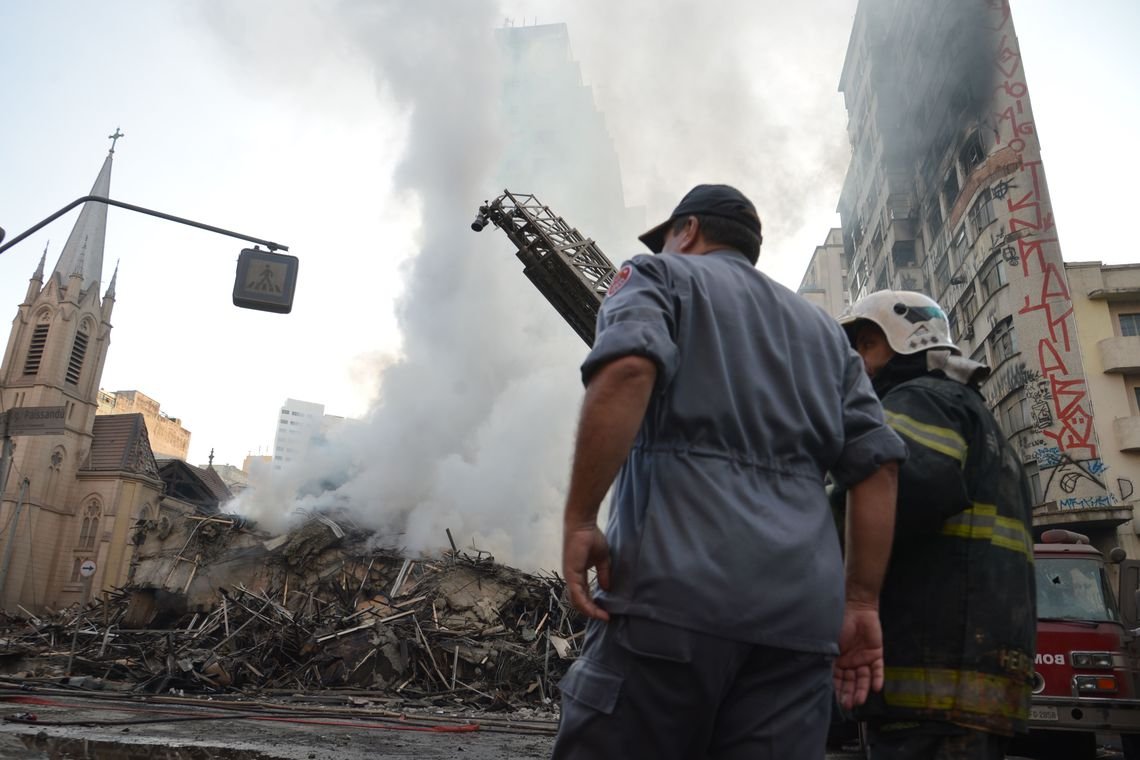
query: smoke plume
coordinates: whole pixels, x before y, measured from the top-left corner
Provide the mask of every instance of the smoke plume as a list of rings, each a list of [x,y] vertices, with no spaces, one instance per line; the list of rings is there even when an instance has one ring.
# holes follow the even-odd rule
[[[841,103],[833,91],[843,50],[825,55],[812,47],[837,38],[794,27],[807,16],[776,3],[712,3],[709,7],[653,3],[517,3],[542,7],[543,21],[569,20],[570,49],[564,26],[502,26],[506,10],[491,2],[342,2],[334,16],[317,14],[305,3],[300,13],[319,16],[316,32],[341,60],[364,60],[374,71],[378,92],[406,122],[407,141],[395,182],[402,199],[418,210],[417,239],[397,313],[404,341],[399,355],[376,360],[377,399],[364,424],[343,426],[332,440],[273,482],[251,490],[233,507],[278,528],[292,510],[345,507],[388,542],[421,551],[446,545],[446,528],[464,545],[491,551],[498,559],[528,568],[556,566],[561,502],[565,492],[575,416],[581,392],[576,371],[586,348],[523,276],[509,243],[493,228],[475,236],[468,226],[479,203],[503,189],[534,193],[619,262],[638,251],[633,234],[666,214],[689,186],[702,181],[729,182],[752,194],[766,222],[766,256],[803,230],[812,203],[834,206],[845,163]],[[271,7],[226,5],[208,16],[232,40],[251,17],[281,15],[276,3]],[[328,70],[321,49],[301,45],[293,70]],[[807,229],[798,267],[828,230]],[[628,210],[622,196],[622,184],[650,213]],[[234,55],[256,56],[245,44]],[[825,0],[828,9],[853,3]],[[793,31],[805,43],[788,45]]]

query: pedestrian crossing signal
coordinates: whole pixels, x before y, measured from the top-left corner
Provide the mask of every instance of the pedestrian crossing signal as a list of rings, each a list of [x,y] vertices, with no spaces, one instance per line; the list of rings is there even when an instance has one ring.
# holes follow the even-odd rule
[[[297,257],[254,248],[242,250],[239,256],[233,294],[233,304],[238,307],[280,313],[291,312],[299,262]]]

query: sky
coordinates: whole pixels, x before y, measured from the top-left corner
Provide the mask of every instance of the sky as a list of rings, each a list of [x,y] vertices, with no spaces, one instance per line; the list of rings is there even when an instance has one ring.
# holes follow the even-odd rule
[[[518,461],[478,454],[500,446],[542,449],[532,468],[564,469],[579,391],[573,371],[586,349],[531,291],[507,240],[492,229],[476,240],[465,230],[479,202],[498,191],[494,170],[507,150],[491,111],[501,71],[486,40],[497,26],[567,22],[572,50],[616,148],[626,203],[651,223],[665,217],[685,190],[700,181],[730,181],[755,198],[766,227],[760,269],[796,288],[814,248],[838,221],[835,206],[849,154],[838,80],[855,7],[855,0],[670,2],[579,0],[427,0],[414,4],[373,0],[193,0],[177,3],[49,1],[0,4],[4,115],[0,123],[0,224],[11,237],[89,190],[117,127],[126,135],[117,145],[111,197],[288,245],[301,262],[294,310],[288,316],[236,309],[230,300],[239,241],[111,208],[103,280],[120,264],[111,348],[101,384],[108,390],[138,389],[191,430],[190,461],[240,464],[247,454],[271,453],[279,406],[289,397],[322,403],[329,414],[366,418],[388,432],[351,445],[411,462],[412,452],[434,462],[431,473],[471,490],[486,470],[495,484],[517,477]],[[1136,262],[1137,255],[1116,233],[1140,159],[1128,146],[1140,116],[1135,90],[1140,64],[1131,33],[1140,26],[1140,6],[1126,0],[1105,0],[1077,7],[1061,0],[1012,0],[1064,256],[1068,261]],[[0,256],[0,306],[13,315],[44,248],[53,266],[77,211]],[[567,195],[558,178],[576,163],[573,155],[552,158],[528,190],[559,198],[568,221],[590,218],[588,199]],[[635,238],[585,229],[616,263],[641,250]],[[560,478],[538,478],[519,499],[557,500]],[[438,447],[401,446],[443,418]],[[454,503],[460,495],[401,493],[387,496]],[[367,493],[376,483],[347,474],[338,482]],[[457,436],[455,452],[441,441]]]

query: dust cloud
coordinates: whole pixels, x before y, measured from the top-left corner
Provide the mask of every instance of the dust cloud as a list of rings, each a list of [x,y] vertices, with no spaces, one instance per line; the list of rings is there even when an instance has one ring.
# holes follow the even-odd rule
[[[233,56],[271,86],[311,93],[338,66],[368,66],[375,76],[377,96],[405,126],[406,141],[395,181],[399,201],[415,209],[416,244],[397,311],[402,334],[401,352],[354,365],[354,373],[378,379],[374,407],[361,423],[345,425],[296,465],[253,487],[228,507],[279,530],[298,511],[344,507],[385,542],[415,551],[444,547],[448,528],[461,545],[490,551],[498,559],[527,569],[555,567],[574,425],[581,392],[577,368],[587,349],[523,276],[508,240],[492,227],[477,235],[468,227],[479,204],[504,189],[534,193],[619,262],[640,250],[634,234],[666,214],[685,190],[701,181],[730,182],[753,196],[766,223],[761,266],[794,286],[814,246],[827,233],[847,159],[842,102],[835,90],[854,1],[824,0],[813,10],[772,2],[655,3],[551,2],[343,2],[333,6],[289,0],[311,25],[293,21],[281,2],[205,3],[202,16]],[[286,68],[273,68],[281,49],[297,50]],[[359,326],[362,352],[368,349],[367,325]],[[252,41],[242,31],[263,24]],[[310,27],[319,45],[305,44]],[[526,23],[534,14],[550,24]]]

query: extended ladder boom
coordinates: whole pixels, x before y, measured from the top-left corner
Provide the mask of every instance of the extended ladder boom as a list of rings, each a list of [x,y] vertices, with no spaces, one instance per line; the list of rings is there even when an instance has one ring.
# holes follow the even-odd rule
[[[588,345],[593,345],[598,310],[616,272],[614,265],[591,239],[586,238],[531,195],[513,193],[505,189],[503,194],[481,206],[471,229],[481,231],[489,222],[504,231],[517,250],[516,256],[524,263],[524,273],[542,294]]]

